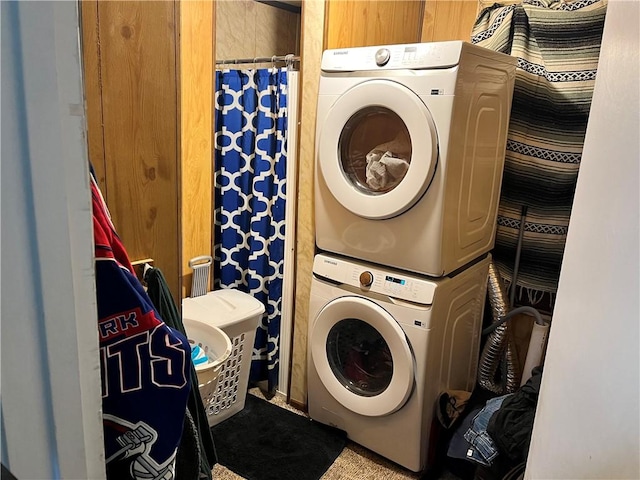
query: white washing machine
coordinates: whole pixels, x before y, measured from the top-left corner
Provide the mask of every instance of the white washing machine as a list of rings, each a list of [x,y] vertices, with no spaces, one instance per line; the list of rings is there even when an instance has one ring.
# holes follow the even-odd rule
[[[436,398],[440,392],[453,389],[471,391],[475,385],[481,327],[488,272],[489,258],[482,258],[455,276],[434,279],[325,254],[315,256],[310,301],[308,343],[308,408],[311,419],[344,430],[350,439],[413,471],[421,471],[428,466],[429,440]]]
[[[448,274],[493,248],[516,64],[515,58],[460,41],[329,50],[323,52],[317,114],[315,194],[316,242],[319,249],[436,277]]]

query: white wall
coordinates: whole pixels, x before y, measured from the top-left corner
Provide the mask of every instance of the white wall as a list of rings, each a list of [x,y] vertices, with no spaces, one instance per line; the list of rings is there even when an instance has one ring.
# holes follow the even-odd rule
[[[640,367],[639,248],[640,136],[639,65],[640,1],[610,0],[608,9],[595,89],[564,257],[526,474],[531,479],[640,479]]]
[[[77,3],[72,1],[50,2],[6,2],[1,2],[2,157],[1,172],[1,270],[1,389],[2,462],[18,479],[105,479],[101,412],[100,381],[91,212],[80,63]]]

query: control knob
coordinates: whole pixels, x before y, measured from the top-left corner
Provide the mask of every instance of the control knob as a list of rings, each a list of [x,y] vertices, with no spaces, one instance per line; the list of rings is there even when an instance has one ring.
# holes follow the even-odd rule
[[[390,53],[389,49],[385,48],[380,48],[382,49],[377,50],[375,54],[375,56],[376,64],[381,67],[387,64],[390,59]]]
[[[369,271],[365,271],[360,274],[359,279],[360,282],[363,287],[368,287],[372,285],[374,279],[373,274]]]

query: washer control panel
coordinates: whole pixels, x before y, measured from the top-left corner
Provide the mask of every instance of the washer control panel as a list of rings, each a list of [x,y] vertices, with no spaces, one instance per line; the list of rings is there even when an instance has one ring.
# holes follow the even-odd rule
[[[362,287],[369,287],[372,285],[374,278],[373,274],[369,271],[364,271],[360,274],[359,279],[360,283]]]
[[[427,305],[432,303],[438,282],[424,277],[393,269],[385,269],[376,267],[353,260],[348,260],[323,254],[317,254],[314,261],[313,271],[315,275],[336,283],[350,285],[363,291],[369,291],[404,300]]]

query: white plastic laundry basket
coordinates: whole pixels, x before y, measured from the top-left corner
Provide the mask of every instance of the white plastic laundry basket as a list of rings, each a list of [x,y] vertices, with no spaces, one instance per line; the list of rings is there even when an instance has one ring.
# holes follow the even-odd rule
[[[218,327],[229,337],[231,344],[231,353],[223,364],[213,388],[199,389],[207,414],[209,425],[214,426],[244,408],[256,331],[259,322],[265,310],[264,305],[252,296],[234,289],[223,289],[210,292],[205,295],[184,299],[182,305],[184,321],[197,320]]]
[[[207,362],[195,366],[198,382],[199,390],[202,395],[215,391],[218,378],[224,364],[228,359],[232,351],[231,341],[226,333],[216,326],[194,319],[183,319],[183,322],[189,343],[200,347],[208,358]]]

